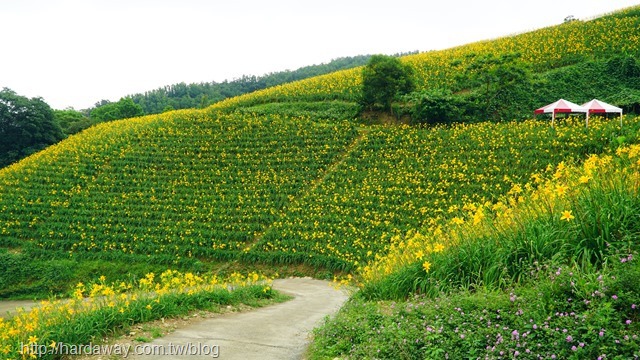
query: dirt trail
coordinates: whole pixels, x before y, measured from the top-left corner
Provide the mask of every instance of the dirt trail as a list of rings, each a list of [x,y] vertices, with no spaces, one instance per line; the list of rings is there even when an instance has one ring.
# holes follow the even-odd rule
[[[306,278],[275,279],[273,288],[295,297],[290,301],[245,312],[227,314],[217,317],[198,321],[145,345],[144,351],[151,351],[151,349],[168,351],[179,346],[186,346],[195,353],[179,356],[175,355],[153,356],[149,355],[131,356],[128,358],[149,360],[156,359],[188,359],[192,360],[217,358],[226,360],[237,359],[249,360],[254,359],[302,359],[309,342],[309,334],[312,329],[320,324],[325,317],[334,313],[342,306],[350,295],[344,290],[336,289],[330,282]]]
[[[18,308],[22,308],[26,311],[30,310],[34,306],[39,303],[29,300],[11,300],[9,301],[0,301],[0,317],[6,318],[11,316],[15,313]]]
[[[148,343],[126,344],[130,347],[127,358],[142,360],[165,359],[185,359],[194,360],[215,358],[228,360],[239,359],[245,360],[260,359],[302,359],[309,343],[311,330],[320,324],[324,318],[337,312],[349,297],[347,289],[336,289],[333,283],[309,278],[288,278],[274,280],[272,288],[295,297],[290,301],[242,312],[234,312],[213,317],[193,320],[169,334]],[[38,303],[31,301],[0,301],[0,317],[15,314],[17,308],[22,307],[26,311]],[[113,359],[119,357],[111,356],[89,357],[93,359]],[[151,351],[165,351],[164,355],[149,355]],[[176,355],[180,350],[183,355]],[[136,351],[142,353],[136,356]]]

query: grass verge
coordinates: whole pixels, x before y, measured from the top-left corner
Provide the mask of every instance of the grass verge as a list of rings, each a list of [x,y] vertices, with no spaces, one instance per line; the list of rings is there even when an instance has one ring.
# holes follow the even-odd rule
[[[459,291],[433,298],[429,298],[423,295],[400,301],[368,301],[362,296],[355,296],[335,318],[326,321],[324,325],[316,330],[314,342],[310,350],[310,359],[332,359],[339,358],[362,359],[465,359],[469,358],[508,359],[598,359],[637,358],[640,354],[640,262],[634,254],[621,253],[609,256],[603,269],[583,271],[579,268],[548,263],[531,268],[533,281],[507,289],[498,291],[485,289]]]
[[[99,282],[91,284],[78,283],[71,299],[44,301],[39,306],[27,312],[19,312],[9,320],[0,319],[0,355],[6,359],[32,358],[51,359],[59,358],[56,352],[57,344],[86,344],[123,330],[134,324],[165,318],[182,315],[196,309],[213,309],[218,306],[245,304],[251,306],[260,306],[265,299],[277,301],[283,300],[282,296],[273,291],[269,280],[255,273],[247,275],[233,274],[228,279],[220,279],[214,276],[201,276],[169,270],[156,277],[152,272],[135,284],[104,284],[104,277]]]

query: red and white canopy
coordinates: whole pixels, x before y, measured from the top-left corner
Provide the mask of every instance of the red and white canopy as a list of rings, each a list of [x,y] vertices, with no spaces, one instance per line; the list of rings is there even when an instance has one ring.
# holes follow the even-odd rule
[[[618,113],[622,114],[622,109],[618,107],[611,105],[596,99],[594,99],[580,106],[587,108],[588,112],[592,114],[593,113]]]
[[[620,113],[620,124],[622,128],[622,116],[623,110],[620,108],[606,103],[596,99],[594,99],[582,105],[580,105],[588,110],[586,118],[586,122],[588,127],[589,115],[594,113],[598,114],[611,113]]]
[[[584,107],[566,100],[561,99],[553,103],[537,109],[533,112],[536,114],[549,113],[555,114],[556,113],[587,113],[588,110]]]
[[[534,114],[551,113],[552,115],[552,126],[554,126],[555,118],[556,113],[588,113],[587,109],[581,106],[566,100],[561,99],[553,103],[537,109],[534,112]]]

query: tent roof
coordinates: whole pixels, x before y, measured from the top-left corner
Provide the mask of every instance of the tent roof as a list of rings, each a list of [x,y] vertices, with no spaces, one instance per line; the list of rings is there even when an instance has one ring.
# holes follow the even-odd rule
[[[587,113],[588,109],[579,105],[563,99],[561,99],[553,103],[537,109],[533,112],[536,114],[547,113]]]
[[[622,113],[622,109],[618,107],[611,105],[596,99],[594,99],[580,106],[587,108],[590,113]]]

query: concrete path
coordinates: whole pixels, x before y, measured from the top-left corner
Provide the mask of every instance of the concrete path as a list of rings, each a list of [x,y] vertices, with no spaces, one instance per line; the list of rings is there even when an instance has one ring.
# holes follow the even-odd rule
[[[196,322],[145,345],[137,350],[149,353],[153,351],[165,351],[164,356],[142,355],[129,355],[129,358],[144,360],[161,359],[186,359],[193,360],[217,358],[226,360],[239,359],[245,360],[258,359],[302,359],[309,342],[309,334],[313,328],[321,324],[325,317],[336,312],[350,296],[345,290],[335,289],[330,282],[306,278],[275,279],[273,288],[295,297],[290,301],[245,312],[227,314],[217,317]],[[183,355],[175,355],[179,351],[188,352]]]
[[[5,318],[11,317],[15,313],[18,308],[22,308],[25,311],[27,311],[39,303],[31,300],[10,300],[8,301],[0,301],[0,317]]]

